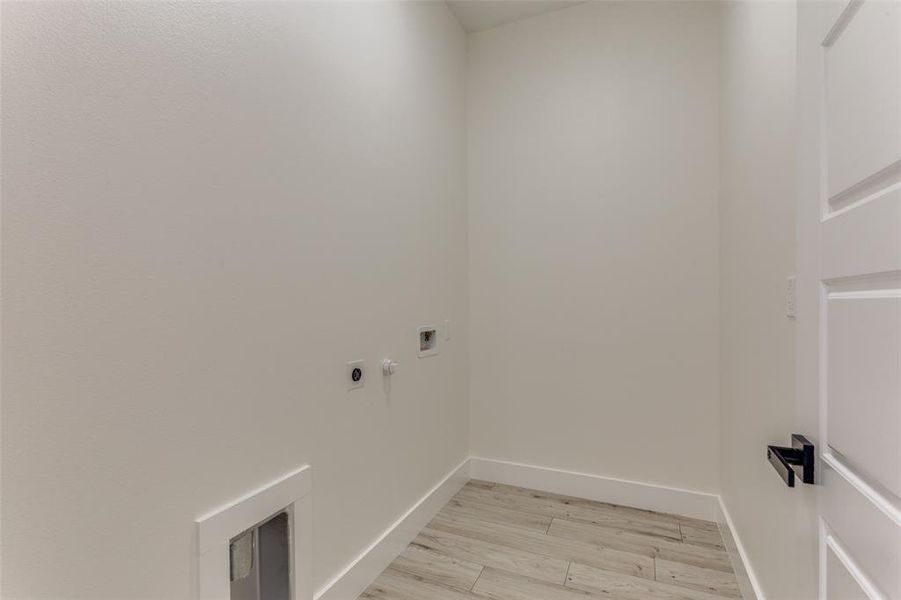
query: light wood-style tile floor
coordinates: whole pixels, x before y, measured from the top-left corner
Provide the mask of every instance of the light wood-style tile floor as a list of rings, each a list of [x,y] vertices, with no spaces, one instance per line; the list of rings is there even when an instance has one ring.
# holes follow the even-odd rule
[[[587,600],[602,599],[645,600],[711,600],[741,596],[716,523],[492,483],[470,481],[360,597],[384,600]]]

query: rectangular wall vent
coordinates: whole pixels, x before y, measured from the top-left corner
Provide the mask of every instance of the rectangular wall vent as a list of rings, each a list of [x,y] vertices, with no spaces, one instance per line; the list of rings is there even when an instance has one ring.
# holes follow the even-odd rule
[[[292,542],[291,537],[292,522],[290,509],[287,508],[261,524],[242,533],[231,540],[229,549],[230,567],[230,600],[292,600],[293,575],[291,555]]]

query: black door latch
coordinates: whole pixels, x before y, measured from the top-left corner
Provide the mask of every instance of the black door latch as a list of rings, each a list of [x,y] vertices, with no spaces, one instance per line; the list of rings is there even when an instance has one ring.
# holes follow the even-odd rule
[[[803,484],[814,484],[814,446],[805,436],[798,434],[792,434],[792,447],[784,447],[771,445],[767,446],[767,458],[789,487],[795,487],[795,473],[794,466],[800,466]]]

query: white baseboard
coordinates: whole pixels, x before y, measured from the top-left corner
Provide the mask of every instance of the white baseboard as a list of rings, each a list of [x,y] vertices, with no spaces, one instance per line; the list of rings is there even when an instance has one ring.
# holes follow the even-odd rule
[[[592,500],[675,514],[712,521],[716,521],[720,515],[719,497],[712,494],[639,482],[491,459],[472,457],[471,462],[471,478],[534,489]]]
[[[440,510],[470,479],[470,459],[466,459],[428,492],[412,507],[386,530],[340,573],[316,592],[315,600],[347,600],[357,598],[369,585],[406,547]]]
[[[765,600],[758,580],[726,506],[720,496],[719,501],[720,515],[717,521],[734,571],[737,579],[743,600]]]

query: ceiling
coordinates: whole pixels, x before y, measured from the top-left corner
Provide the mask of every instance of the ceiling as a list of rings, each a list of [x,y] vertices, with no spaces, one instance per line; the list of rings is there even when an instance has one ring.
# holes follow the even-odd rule
[[[582,3],[582,1],[552,0],[446,0],[448,5],[459,21],[466,32],[470,33],[480,31],[515,21]]]

